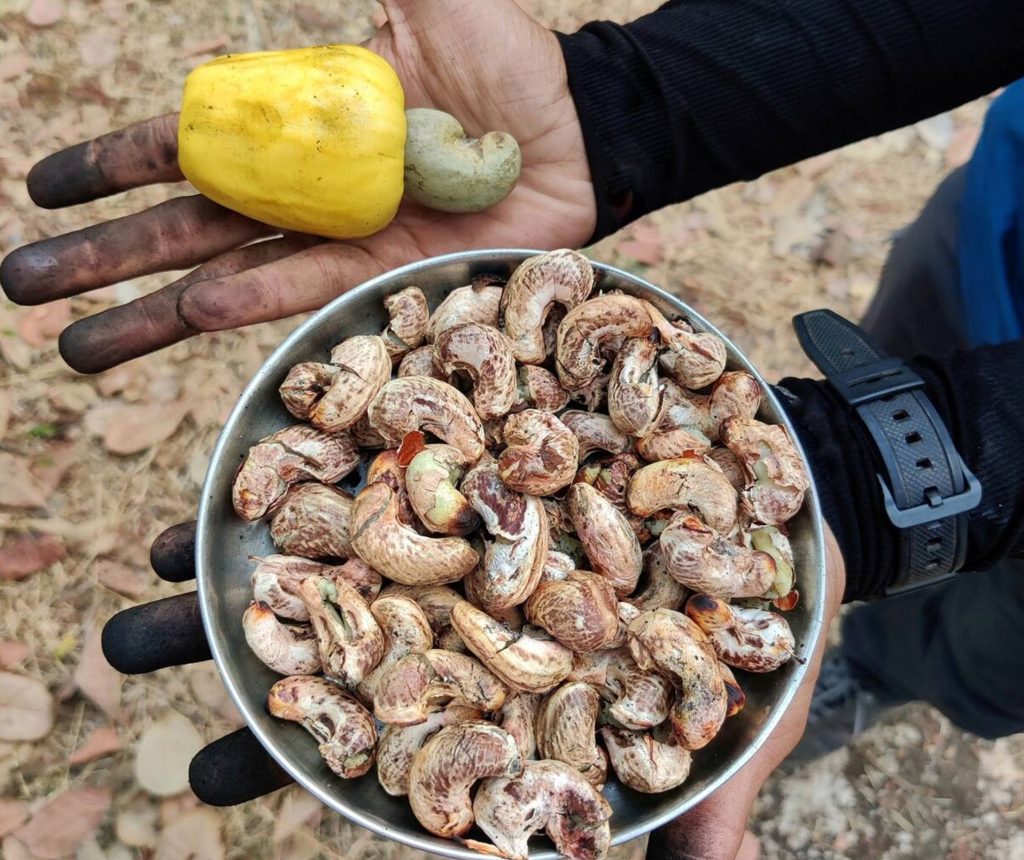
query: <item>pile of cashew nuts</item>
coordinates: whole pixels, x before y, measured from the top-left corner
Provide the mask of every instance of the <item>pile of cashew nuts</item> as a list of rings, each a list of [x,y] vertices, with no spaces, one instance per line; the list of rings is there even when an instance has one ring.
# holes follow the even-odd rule
[[[799,511],[810,480],[785,429],[756,420],[763,392],[748,372],[725,371],[726,349],[718,337],[665,318],[651,303],[631,295],[595,291],[595,274],[585,256],[563,249],[525,260],[504,284],[489,276],[453,290],[432,313],[422,292],[413,285],[385,299],[390,322],[380,335],[349,337],[334,348],[327,363],[298,363],[279,387],[285,407],[299,421],[252,446],[233,483],[233,506],[245,520],[267,520],[279,555],[254,560],[253,600],[243,619],[247,642],[262,662],[283,676],[268,693],[271,714],[300,723],[315,737],[328,767],[343,779],[361,777],[373,767],[386,793],[408,797],[415,817],[427,831],[506,858],[526,858],[528,838],[543,830],[569,858],[603,858],[609,848],[611,807],[600,792],[611,772],[636,792],[665,792],[686,780],[692,758],[745,703],[733,669],[769,673],[792,657],[796,642],[782,614],[797,603],[793,559],[784,523]],[[365,485],[354,497],[335,485],[368,460]],[[475,823],[491,843],[464,838]]]

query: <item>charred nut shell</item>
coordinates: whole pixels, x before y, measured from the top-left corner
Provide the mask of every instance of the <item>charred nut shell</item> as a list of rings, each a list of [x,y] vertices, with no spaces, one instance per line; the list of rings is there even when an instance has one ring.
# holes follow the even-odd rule
[[[418,287],[411,286],[384,298],[384,305],[391,319],[381,335],[392,362],[397,362],[412,349],[419,347],[425,339],[430,314],[426,298]]]
[[[292,367],[278,391],[286,408],[295,417],[303,420],[308,419],[312,409],[330,387],[341,371],[336,366],[315,362],[303,362]]]
[[[739,713],[745,705],[746,701],[746,694],[738,682],[731,668],[726,664],[720,661],[719,669],[726,687],[728,700],[727,717],[732,717]]]
[[[283,675],[312,675],[320,672],[321,666],[316,634],[308,624],[294,625],[281,622],[265,603],[253,601],[243,615],[242,624],[246,640],[250,648],[262,662],[274,671]]]
[[[467,373],[473,383],[473,403],[480,418],[485,421],[505,416],[511,409],[517,397],[516,363],[508,339],[495,328],[477,323],[466,323],[449,328],[439,335],[434,344],[434,365],[446,379],[457,372]]]
[[[665,732],[636,732],[606,726],[599,731],[607,749],[612,768],[621,782],[634,790],[646,793],[660,793],[681,785],[689,774],[692,755]]]
[[[477,323],[498,327],[499,307],[503,291],[501,287],[484,282],[474,284],[456,288],[438,306],[430,318],[427,331],[427,341],[434,342],[442,332],[455,325],[469,323]]]
[[[397,595],[383,595],[370,603],[370,611],[384,634],[385,650],[383,657],[370,673],[366,675],[356,688],[359,698],[372,706],[379,680],[389,668],[410,653],[423,653],[433,647],[433,636],[429,622],[423,611],[415,601],[408,597]]]
[[[285,619],[304,622],[309,620],[308,610],[298,593],[299,584],[310,576],[321,576],[333,579],[340,578],[356,589],[367,602],[376,597],[381,588],[382,580],[380,576],[359,559],[352,559],[341,565],[333,566],[295,556],[272,555],[264,558],[253,558],[257,563],[251,574],[251,581],[254,599],[267,604],[276,615]]]
[[[433,834],[449,838],[465,834],[475,822],[470,792],[474,784],[483,777],[514,776],[522,772],[523,765],[514,737],[498,727],[488,722],[466,722],[444,728],[426,742],[414,756],[409,779],[409,798],[412,811],[421,825]]]
[[[645,517],[667,508],[696,510],[709,527],[721,534],[727,534],[735,524],[738,512],[738,501],[736,492],[722,473],[717,468],[698,457],[685,457],[650,464],[638,470],[631,479],[627,491],[627,503],[632,513]]]
[[[782,425],[768,425],[754,419],[734,417],[725,421],[722,427],[722,441],[743,463],[747,476],[747,484],[743,494],[743,509],[758,522],[770,525],[785,522],[798,512],[811,481],[797,449]]]
[[[776,670],[793,656],[796,647],[795,640],[787,622],[783,617],[773,612],[735,607],[716,597],[706,594],[697,594],[690,598],[686,607],[686,615],[704,631],[722,662],[751,672],[764,673]]]
[[[284,553],[307,558],[335,557],[346,558],[353,554],[349,539],[349,526],[352,504],[352,498],[338,488],[317,483],[304,483],[291,488],[271,521],[270,532],[275,545]]]
[[[618,626],[618,602],[611,584],[602,574],[573,570],[565,580],[541,583],[526,602],[526,614],[529,621],[543,628],[565,646],[577,652],[596,650],[606,646],[615,636]]]
[[[513,490],[535,496],[549,495],[571,483],[577,469],[579,446],[577,439],[571,430],[552,414],[532,408],[509,416],[502,431],[507,446],[498,460],[498,472],[503,482]]]
[[[575,484],[570,488],[567,498],[569,510],[579,538],[594,569],[608,580],[620,597],[630,594],[635,588],[640,576],[642,564],[642,550],[631,525],[624,515],[606,498],[588,484]]]
[[[562,685],[543,699],[537,721],[537,745],[541,758],[561,761],[579,771],[595,786],[603,786],[607,776],[607,757],[596,741],[596,726],[601,707],[600,695],[592,686],[581,682],[571,682]]]
[[[383,339],[377,336],[355,336],[346,339],[332,350],[331,363],[339,370],[330,387],[310,410],[309,421],[315,427],[332,432],[348,429],[357,423],[366,412],[370,403],[390,377],[391,361]]]
[[[465,497],[456,487],[465,469],[465,459],[459,450],[449,445],[430,445],[414,457],[405,470],[405,484],[411,506],[421,521],[431,532],[459,536],[466,535],[476,530],[479,525],[479,518]]]
[[[277,718],[299,722],[318,740],[320,753],[332,771],[342,778],[354,778],[365,774],[373,764],[377,735],[373,718],[353,697],[334,684],[323,678],[306,676],[283,678],[272,686],[268,698],[268,707],[271,714]]]
[[[651,432],[658,418],[661,399],[657,368],[659,344],[649,338],[628,338],[616,356],[612,368],[607,398],[609,415],[617,427],[630,436],[644,436]]]

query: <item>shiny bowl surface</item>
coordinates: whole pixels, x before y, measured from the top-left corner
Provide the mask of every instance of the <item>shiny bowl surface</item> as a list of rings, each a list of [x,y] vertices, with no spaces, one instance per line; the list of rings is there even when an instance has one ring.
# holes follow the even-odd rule
[[[249,651],[240,624],[251,597],[249,557],[274,553],[267,524],[242,521],[232,509],[230,488],[237,468],[256,441],[296,421],[282,406],[277,389],[294,363],[310,360],[327,361],[331,347],[349,335],[379,333],[387,321],[382,298],[412,283],[422,288],[432,309],[453,289],[484,273],[507,277],[520,262],[537,251],[502,249],[466,252],[425,260],[387,273],[345,293],[299,326],[268,358],[243,391],[218,440],[210,462],[199,506],[196,557],[201,612],[215,661],[230,694],[253,732],[276,760],[305,788],[343,816],[385,837],[446,857],[481,858],[457,842],[432,836],[418,825],[405,798],[390,797],[380,787],[373,771],[354,781],[340,780],[325,765],[312,738],[300,726],[271,718],[264,706],[267,693],[277,676]],[[610,825],[614,844],[640,836],[698,804],[739,770],[770,734],[797,690],[806,669],[805,661],[822,631],[825,592],[824,540],[817,496],[812,485],[801,513],[789,525],[800,593],[799,606],[786,614],[797,640],[797,658],[773,674],[755,675],[737,672],[749,699],[741,714],[727,721],[720,734],[708,747],[695,753],[690,779],[673,791],[652,795],[634,792],[611,779],[604,791],[614,810]],[[754,367],[727,337],[681,301],[630,273],[595,263],[603,290],[616,289],[648,299],[670,318],[684,317],[698,330],[714,331],[728,347],[728,367],[753,373],[767,393],[759,417],[764,421],[784,424],[796,438],[778,401]],[[546,837],[531,842],[533,860],[558,857]],[[359,486],[351,475],[341,486],[354,490]]]

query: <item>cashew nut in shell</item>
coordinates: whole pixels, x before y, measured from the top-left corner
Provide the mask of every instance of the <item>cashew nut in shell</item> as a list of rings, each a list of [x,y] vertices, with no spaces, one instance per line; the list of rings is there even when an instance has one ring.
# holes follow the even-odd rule
[[[505,416],[511,409],[518,394],[516,363],[508,338],[495,328],[478,323],[465,323],[448,328],[438,336],[434,343],[434,365],[446,379],[458,372],[466,373],[473,381],[473,403],[480,418],[485,421]]]
[[[475,783],[484,777],[515,776],[522,772],[523,764],[515,739],[507,732],[493,724],[481,721],[471,721],[444,728],[426,742],[414,756],[409,779],[409,799],[413,813],[422,826],[433,834],[448,837],[462,836],[475,823],[470,792]]]
[[[657,793],[667,791],[682,784],[689,774],[692,754],[681,746],[664,730],[637,732],[606,726],[601,728],[600,733],[607,749],[612,769],[621,782],[634,790],[646,793]]]
[[[554,374],[542,367],[534,365],[521,365],[517,374],[517,394],[511,411],[520,411],[527,408],[533,408],[548,412],[556,413],[565,408],[569,401],[569,393],[563,388]]]
[[[746,476],[743,465],[739,457],[727,448],[723,447],[714,447],[704,453],[706,457],[721,469],[732,486],[740,493],[746,485]]]
[[[456,487],[465,469],[465,459],[459,450],[449,445],[438,444],[428,446],[414,457],[405,470],[405,486],[411,506],[428,530],[435,533],[460,536],[474,532],[479,525],[479,518],[465,497]]]
[[[352,507],[350,526],[350,541],[355,552],[368,564],[387,578],[406,585],[439,585],[459,580],[476,567],[479,561],[479,555],[465,539],[456,537],[431,538],[418,534],[399,520],[399,497],[383,481],[367,485],[357,496]]]
[[[681,611],[691,591],[675,579],[668,570],[660,543],[655,543],[644,551],[641,578],[634,593],[623,599],[642,611],[664,608]]]
[[[543,628],[565,646],[577,652],[596,650],[604,647],[615,637],[618,627],[618,603],[614,589],[608,579],[597,573],[573,570],[565,580],[540,583],[525,605],[526,615],[530,622]]]
[[[271,536],[275,544],[283,553],[308,558],[334,557],[347,558],[353,554],[349,539],[349,528],[352,500],[348,494],[338,488],[318,483],[303,483],[291,488],[273,517],[270,527]]]
[[[315,427],[330,432],[345,430],[355,425],[366,412],[370,403],[390,377],[391,361],[383,338],[376,336],[352,336],[341,342],[331,352],[330,363],[340,370],[328,389],[309,411],[309,421]]]
[[[297,418],[304,420],[309,419],[310,411],[331,386],[341,371],[337,366],[315,362],[303,362],[293,366],[278,390],[283,403],[289,412]]]
[[[738,512],[738,500],[736,491],[718,468],[699,457],[685,457],[650,464],[641,468],[632,476],[627,489],[627,503],[632,513],[645,517],[667,508],[695,510],[710,527],[721,534],[728,534],[735,524]]]
[[[594,272],[586,257],[575,251],[563,249],[532,257],[521,263],[512,274],[501,296],[500,314],[503,330],[510,340],[516,360],[524,364],[542,364],[546,357],[543,327],[546,318],[554,305],[558,304],[567,309],[575,307],[589,295],[594,285]]]
[[[434,364],[434,350],[432,344],[416,348],[410,351],[402,358],[397,371],[397,378],[412,376],[424,376],[443,380],[443,377]]]
[[[776,574],[770,587],[763,596],[773,601],[779,609],[793,609],[797,595],[795,591],[795,574],[793,553],[788,537],[776,526],[765,526],[751,531],[749,536],[754,549],[768,553],[775,560]]]
[[[370,424],[369,418],[368,414],[364,414],[350,430],[353,441],[361,448],[370,449],[379,449],[387,447],[387,444],[383,438]]]
[[[589,484],[573,484],[567,496],[568,509],[578,536],[594,569],[606,578],[620,597],[630,594],[635,588],[640,576],[642,565],[642,550],[631,525],[624,515],[606,498]]]
[[[570,429],[552,414],[534,409],[529,409],[509,416],[502,432],[507,446],[498,460],[498,472],[503,482],[513,490],[535,496],[549,495],[571,483],[577,469],[579,449],[577,438]]]
[[[668,679],[652,669],[641,669],[626,647],[577,655],[569,679],[583,681],[596,687],[607,704],[604,717],[614,725],[634,730],[644,730],[660,724],[668,718],[673,700],[673,687]]]
[[[397,495],[399,505],[398,518],[401,523],[422,532],[425,528],[413,508],[407,490],[405,476],[406,467],[399,464],[398,448],[389,448],[379,453],[371,462],[366,473],[366,485],[381,482],[386,484]]]
[[[514,737],[524,762],[533,757],[536,751],[536,725],[541,699],[540,694],[524,693],[515,693],[507,698],[504,704],[495,716],[495,723]]]
[[[426,616],[431,627],[436,647],[442,650],[461,652],[466,650],[464,643],[452,627],[450,615],[452,607],[464,598],[453,589],[445,585],[431,586],[408,586],[395,583],[390,583],[384,594],[394,594],[410,597],[416,601]]]
[[[570,573],[576,569],[575,560],[566,554],[558,551],[549,549],[547,553],[545,563],[541,575],[540,583],[558,582],[566,580]]]
[[[504,131],[490,131],[478,138],[469,137],[460,123],[451,115],[441,111],[424,108],[406,109],[407,132],[404,166],[404,191],[407,198],[436,211],[455,213],[479,212],[494,206],[508,196],[518,180],[521,168],[521,153],[516,139]]]
[[[570,682],[562,685],[545,697],[541,704],[536,726],[538,751],[542,759],[554,759],[565,763],[582,773],[587,780],[598,788],[606,782],[608,764],[607,757],[596,741],[596,727],[601,708],[601,699],[598,691],[586,683]]]
[[[723,372],[727,358],[725,345],[717,336],[709,332],[701,332],[695,333],[685,324],[676,323],[672,325],[673,331],[671,336],[665,339],[670,348],[662,352],[659,363],[666,374],[682,386],[691,389],[700,389],[714,382]],[[666,332],[662,329],[663,338]]]
[[[494,285],[495,281],[488,276],[482,276],[469,285],[456,288],[437,307],[430,318],[427,331],[427,341],[434,342],[441,333],[451,326],[466,323],[479,323],[498,328],[499,307],[503,291],[501,287]]]
[[[731,668],[725,663],[720,661],[719,665],[719,669],[726,687],[728,700],[727,717],[732,717],[739,713],[745,705],[746,701],[746,694],[738,682]]]
[[[389,315],[389,322],[381,335],[388,353],[393,363],[400,361],[409,351],[420,346],[425,339],[430,313],[426,298],[422,291],[417,286],[410,286],[385,298],[384,305]]]
[[[389,668],[410,653],[423,653],[433,647],[433,637],[431,627],[423,611],[415,601],[408,597],[397,595],[383,595],[370,603],[370,611],[384,634],[385,650],[380,662],[359,682],[356,692],[361,700],[372,705],[380,679]]]
[[[751,672],[764,673],[776,670],[794,655],[796,643],[788,624],[782,616],[773,612],[735,607],[718,598],[708,594],[696,594],[690,598],[686,606],[686,615],[704,631],[722,662]]]
[[[659,344],[650,338],[628,338],[615,356],[610,377],[607,398],[609,415],[618,428],[629,435],[639,437],[647,435],[653,428],[658,418],[661,401],[657,367]]]
[[[572,431],[579,443],[579,463],[583,462],[594,452],[600,450],[616,456],[627,451],[631,443],[630,437],[618,428],[609,416],[599,413],[576,410],[570,410],[559,416],[562,423]]]
[[[359,559],[351,559],[341,565],[333,566],[295,556],[273,555],[263,558],[250,558],[258,563],[250,575],[254,600],[267,604],[274,613],[281,618],[303,622],[309,621],[308,609],[298,593],[299,584],[310,576],[322,576],[328,578],[341,578],[356,589],[364,599],[369,601],[376,597],[381,588],[382,580],[380,576]]]
[[[271,669],[281,675],[312,675],[321,672],[321,664],[315,631],[307,624],[287,624],[279,620],[267,604],[253,600],[243,615],[242,624],[247,643],[256,656]]]
[[[320,754],[334,773],[348,780],[365,774],[373,764],[377,736],[375,724],[369,712],[345,691],[322,677],[296,676],[283,679],[274,684],[268,696],[268,707],[271,714],[278,718],[301,723],[318,741]]]

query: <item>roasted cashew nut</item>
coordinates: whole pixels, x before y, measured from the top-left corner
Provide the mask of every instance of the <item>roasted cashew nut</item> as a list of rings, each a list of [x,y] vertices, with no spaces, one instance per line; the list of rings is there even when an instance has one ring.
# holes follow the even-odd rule
[[[459,372],[469,376],[473,383],[473,403],[479,417],[485,421],[502,417],[510,411],[517,397],[516,362],[508,340],[497,328],[477,323],[465,323],[448,328],[438,336],[434,343],[434,365],[446,379]]]
[[[452,446],[440,444],[428,446],[414,457],[405,470],[405,486],[411,506],[421,521],[430,532],[460,536],[471,534],[479,525],[479,518],[464,495],[456,487],[463,474],[466,462],[460,451]]]
[[[397,377],[402,378],[410,376],[423,376],[443,380],[443,375],[439,372],[434,364],[434,349],[432,345],[425,345],[410,351],[402,358],[397,371]]]
[[[242,518],[250,521],[257,520],[277,509],[290,485],[301,481],[314,480],[330,484],[339,481],[357,467],[360,461],[360,453],[352,439],[345,433],[328,434],[306,425],[294,425],[266,437],[251,448],[235,476],[232,489],[233,508]]]
[[[737,491],[742,492],[746,485],[746,474],[740,458],[726,447],[715,447],[705,452],[705,456],[719,468]]]
[[[372,706],[377,688],[384,673],[402,658],[411,653],[423,653],[433,647],[433,636],[429,622],[423,611],[415,601],[408,597],[397,595],[380,596],[370,604],[370,611],[384,634],[385,650],[381,659],[357,686],[356,693],[362,701]]]
[[[545,320],[554,305],[558,304],[567,309],[575,307],[589,295],[594,286],[594,272],[586,257],[576,251],[561,249],[529,258],[516,267],[501,296],[500,315],[503,330],[510,339],[516,360],[524,364],[542,364],[546,357],[543,329]]]
[[[601,699],[597,690],[584,682],[570,682],[562,685],[545,697],[541,704],[536,726],[538,751],[542,758],[561,761],[579,771],[593,785],[600,787],[606,782],[608,762],[607,757],[596,741],[596,727],[601,708]]]
[[[712,529],[721,534],[729,534],[736,522],[738,511],[737,493],[720,471],[700,457],[685,457],[650,464],[640,469],[632,476],[627,489],[627,504],[634,514],[646,517],[666,508],[695,510]]]
[[[493,674],[519,692],[547,692],[563,680],[572,669],[572,652],[556,641],[543,639],[523,633],[511,631],[490,616],[467,601],[463,601],[452,609],[452,623],[470,651],[476,655]]]
[[[343,581],[311,576],[303,581],[299,588],[299,594],[305,603],[318,640],[320,659],[325,674],[347,689],[353,690],[379,662],[385,651],[384,634],[365,601],[356,590]]]
[[[745,671],[761,673],[774,671],[794,656],[796,643],[787,621],[783,617],[773,612],[735,607],[718,598],[708,594],[697,594],[690,598],[686,606],[686,615],[704,631],[722,662]]]
[[[507,693],[505,686],[474,658],[464,654],[432,649],[421,654],[413,653],[399,660],[379,679],[375,699],[375,717],[382,722],[402,726],[416,725],[425,721],[429,713],[437,710],[454,699],[483,711],[496,711],[504,703]]]
[[[621,782],[634,790],[644,793],[658,793],[670,790],[682,784],[689,774],[691,765],[691,753],[681,746],[661,727],[652,731],[636,732],[607,726],[600,729],[600,733],[607,749],[612,768]]]
[[[579,444],[574,433],[552,414],[534,409],[530,409],[508,416],[502,433],[507,446],[498,460],[498,472],[503,482],[513,490],[535,496],[548,496],[571,483],[578,465]]]
[[[570,410],[559,416],[562,423],[572,431],[579,443],[579,463],[583,462],[594,452],[600,450],[616,456],[627,451],[631,443],[630,437],[617,427],[608,415],[578,410]]]
[[[297,418],[304,420],[308,419],[312,409],[328,390],[341,372],[340,368],[327,364],[315,362],[303,362],[293,366],[278,390],[283,403],[288,411]]]
[[[373,764],[377,737],[375,724],[371,715],[348,693],[324,678],[305,676],[297,676],[282,679],[274,684],[268,696],[268,707],[271,714],[278,718],[298,722],[318,740],[320,753],[331,770],[340,777],[349,779],[364,775]]]
[[[583,681],[596,687],[606,703],[604,718],[613,725],[634,730],[644,730],[663,723],[669,715],[673,700],[673,687],[666,677],[653,670],[641,670],[626,647],[616,649],[577,655],[570,680]]]
[[[280,675],[315,675],[322,670],[315,631],[307,624],[286,624],[279,620],[267,604],[253,600],[243,615],[242,624],[247,643],[259,660]]]
[[[350,428],[358,422],[366,412],[370,403],[390,377],[391,361],[384,340],[377,336],[353,336],[339,343],[331,352],[330,363],[338,368],[339,372],[326,392],[310,409],[308,419],[313,426],[329,432],[336,432]]]
[[[466,652],[466,646],[452,627],[450,617],[453,606],[464,598],[453,589],[445,585],[431,586],[408,586],[390,582],[384,592],[389,595],[394,594],[409,597],[416,601],[426,616],[431,627],[436,647],[441,650],[460,652]]]
[[[467,847],[514,860],[526,860],[529,854],[528,840],[543,829],[554,843],[557,850],[569,860],[604,860],[609,850],[611,807],[599,791],[576,770],[561,762],[545,760],[525,763],[521,776],[514,778],[495,778],[485,780],[476,795],[473,806],[477,824],[495,845],[466,840]]]
[[[629,645],[631,653],[641,669],[654,669],[668,677],[678,689],[678,698],[669,715],[675,739],[687,750],[700,749],[713,739],[724,721],[728,706],[728,696],[719,668],[719,660],[711,643],[700,627],[685,615],[671,610],[661,609],[640,614],[629,626]]]
[[[570,488],[567,498],[568,508],[580,540],[594,570],[606,578],[620,597],[630,594],[635,588],[640,576],[642,565],[642,550],[631,525],[624,515],[606,498],[589,484],[575,484]]]
[[[370,601],[380,592],[382,581],[380,576],[359,559],[351,559],[341,565],[333,566],[295,556],[273,555],[263,558],[250,558],[257,563],[251,574],[254,601],[265,603],[280,618],[303,622],[309,622],[308,610],[298,593],[298,588],[305,579],[311,576],[320,576],[332,579],[340,578],[356,589],[365,600]]]
[[[291,488],[273,517],[270,527],[271,536],[275,544],[283,553],[308,558],[334,557],[347,558],[353,554],[349,539],[349,528],[352,500],[348,494],[336,487],[318,483],[302,483]]]
[[[642,611],[664,608],[674,610],[681,610],[690,594],[690,590],[679,582],[669,573],[660,543],[655,543],[644,551],[642,574],[634,593],[623,599]]]
[[[521,365],[517,374],[517,392],[511,411],[521,411],[527,408],[533,408],[552,413],[560,412],[569,403],[569,393],[563,388],[554,374],[542,367],[534,365]]]
[[[810,485],[810,478],[797,450],[784,427],[780,425],[769,425],[750,418],[733,417],[726,420],[722,427],[722,441],[742,462],[747,475],[746,487],[742,495],[744,510],[757,522],[772,525],[783,523],[794,516],[802,505],[805,494]]]
[[[480,558],[467,540],[456,537],[431,538],[418,534],[399,520],[399,498],[383,481],[368,485],[360,492],[353,503],[350,525],[350,541],[355,552],[368,564],[384,576],[405,585],[438,585],[459,580],[476,567]]]
[[[585,571],[573,570],[564,581],[541,582],[525,604],[526,617],[532,623],[543,628],[562,644],[576,652],[596,650],[605,647],[616,635],[618,627],[618,602],[612,584],[601,574]]]
[[[504,704],[495,716],[495,722],[515,738],[521,757],[524,762],[533,757],[536,751],[536,725],[541,699],[540,694],[516,693],[507,698]]]
[[[659,344],[649,337],[643,338],[628,338],[618,352],[613,362],[607,395],[609,416],[619,429],[630,436],[641,437],[651,432],[658,419],[661,401],[657,368]]]
[[[389,448],[379,453],[371,462],[366,473],[366,485],[381,482],[386,484],[397,495],[399,505],[398,518],[401,523],[422,532],[425,528],[412,506],[407,489],[405,477],[406,467],[399,462],[399,449]]]
[[[384,305],[389,315],[389,322],[383,331],[381,336],[392,362],[397,363],[410,351],[420,346],[425,339],[430,313],[426,298],[422,291],[417,286],[411,286],[384,298]]]
[[[662,353],[659,363],[668,376],[681,385],[690,389],[700,389],[714,382],[723,372],[727,358],[727,352],[724,344],[719,337],[709,332],[701,332],[695,333],[684,323],[671,324],[672,334],[667,338],[665,330],[661,329],[662,335],[669,348]]]
[[[457,288],[450,293],[437,307],[430,318],[427,331],[427,340],[433,344],[442,332],[455,325],[466,323],[479,323],[498,328],[499,307],[503,292],[502,287],[493,285],[500,282],[489,276],[482,276],[469,285]]]
[[[649,462],[678,458],[706,451],[712,444],[710,433],[717,433],[717,425],[713,429],[708,410],[709,397],[686,390],[672,380],[665,380],[662,384],[662,395],[661,408],[654,426],[647,434],[636,440],[636,451]]]
[[[469,463],[475,463],[484,454],[484,437],[481,422],[473,407],[463,394],[447,383],[428,377],[409,376],[388,381],[370,405],[368,412],[371,425],[392,445],[400,444],[406,433],[423,429],[460,450]]]

